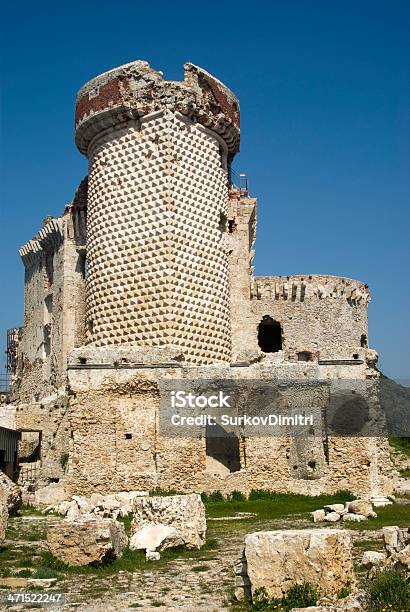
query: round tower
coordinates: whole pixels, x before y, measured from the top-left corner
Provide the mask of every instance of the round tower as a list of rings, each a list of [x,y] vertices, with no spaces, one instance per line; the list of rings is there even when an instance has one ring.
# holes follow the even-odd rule
[[[184,65],[184,81],[165,81],[161,72],[151,69],[147,62],[136,61],[100,75],[83,86],[77,95],[75,140],[78,148],[89,160],[87,216],[87,318],[91,342],[96,346],[130,343],[150,347],[173,346],[180,348],[188,363],[206,364],[230,359],[231,345],[228,255],[226,251],[224,237],[228,199],[228,174],[230,161],[239,149],[239,101],[223,84],[203,70],[191,64]]]

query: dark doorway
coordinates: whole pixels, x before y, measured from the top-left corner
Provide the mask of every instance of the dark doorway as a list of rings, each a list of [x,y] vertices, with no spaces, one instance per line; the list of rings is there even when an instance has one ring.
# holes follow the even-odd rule
[[[278,352],[278,351],[282,350],[282,331],[280,323],[274,320],[269,316],[264,316],[258,327],[258,343],[261,350],[266,353]]]

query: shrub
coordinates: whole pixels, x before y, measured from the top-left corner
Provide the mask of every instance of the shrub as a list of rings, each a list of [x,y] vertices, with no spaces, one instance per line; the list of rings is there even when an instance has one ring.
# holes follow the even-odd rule
[[[369,589],[370,601],[370,610],[373,612],[380,612],[387,609],[389,612],[405,610],[410,610],[410,582],[402,570],[392,570],[380,571],[376,576]]]
[[[389,442],[392,447],[410,457],[410,438],[406,437],[389,437]]]
[[[291,587],[284,597],[280,598],[270,598],[267,593],[264,587],[257,589],[256,590],[252,598],[252,610],[283,610],[287,612],[295,608],[302,608],[316,605],[318,596],[316,587],[307,582],[301,584],[296,584]]]
[[[232,501],[246,501],[246,497],[242,492],[235,490],[229,495],[229,500]]]
[[[218,491],[213,491],[213,492],[209,494],[208,499],[211,502],[222,502],[226,500],[221,492],[222,491],[216,490]]]
[[[55,570],[49,567],[41,566],[35,571],[35,572],[32,577],[38,579],[44,579],[57,578],[59,577],[59,573]]]
[[[180,492],[172,489],[168,490],[161,489],[160,487],[156,487],[156,488],[149,491],[149,495],[152,496],[169,496],[182,494]]]
[[[300,608],[312,606],[316,606],[318,595],[316,587],[307,582],[306,582],[301,585],[296,584],[290,588],[286,595],[282,600],[282,605],[285,610],[290,610],[293,608]]]

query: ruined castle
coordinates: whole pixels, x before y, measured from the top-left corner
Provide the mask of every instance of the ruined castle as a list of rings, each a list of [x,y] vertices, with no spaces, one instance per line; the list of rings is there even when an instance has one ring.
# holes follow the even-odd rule
[[[393,487],[387,442],[383,438],[330,436],[326,434],[327,383],[336,380],[377,381],[376,352],[368,348],[367,307],[370,299],[367,284],[337,276],[317,275],[254,277],[252,265],[256,226],[256,199],[249,197],[246,185],[233,186],[231,165],[240,145],[240,112],[237,98],[225,85],[196,65],[185,64],[183,81],[167,81],[144,61],[136,61],[99,75],[83,86],[76,97],[75,143],[88,160],[90,170],[61,216],[46,218],[40,231],[19,250],[25,269],[24,323],[15,343],[11,405],[1,408],[11,427],[21,430],[21,471],[35,470],[39,482],[62,482],[68,494],[156,488],[193,491],[269,489],[314,494],[348,488],[356,493],[386,494]],[[171,379],[255,380],[311,382],[324,417],[322,434],[309,442],[290,437],[237,437],[234,444],[221,438],[193,437],[167,437],[158,429],[159,382]],[[292,393],[288,404],[300,400]]]

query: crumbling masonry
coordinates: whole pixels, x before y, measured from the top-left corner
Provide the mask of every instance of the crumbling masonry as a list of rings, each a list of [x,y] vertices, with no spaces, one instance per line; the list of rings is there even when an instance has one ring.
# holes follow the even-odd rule
[[[256,200],[231,183],[231,163],[240,146],[239,101],[222,83],[197,66],[186,64],[183,82],[166,81],[145,62],[136,61],[98,76],[80,90],[77,97],[75,143],[89,161],[89,172],[60,218],[46,218],[39,233],[19,250],[25,267],[25,299],[24,326],[20,334],[11,405],[1,410],[22,434],[21,454],[22,472],[35,464],[38,482],[62,481],[68,494],[156,488],[192,491],[271,489],[307,493],[350,489],[358,493],[386,494],[394,485],[385,439],[329,437],[308,443],[288,437],[242,437],[234,447],[221,439],[165,437],[158,429],[159,382],[164,379],[218,379],[284,381],[377,380],[376,353],[367,347],[368,287],[359,281],[326,275],[254,277],[252,264],[256,225]],[[326,412],[327,395],[319,384],[316,400]]]

